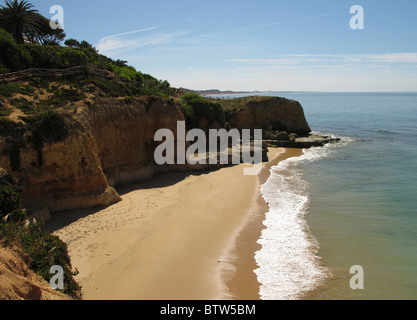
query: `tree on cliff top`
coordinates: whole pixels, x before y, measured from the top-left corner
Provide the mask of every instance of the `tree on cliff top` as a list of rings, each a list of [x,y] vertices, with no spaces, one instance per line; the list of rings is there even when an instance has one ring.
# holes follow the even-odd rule
[[[52,29],[49,24],[49,20],[40,14],[35,10],[33,5],[26,1],[10,0],[6,0],[5,6],[0,6],[0,28],[4,29],[13,36],[14,41],[19,44],[23,44],[26,41],[34,43],[49,44],[57,44],[65,38],[65,34],[62,29]]]
[[[45,45],[59,45],[61,41],[63,41],[66,36],[62,28],[52,29],[50,26],[50,20],[40,14],[36,14],[39,22],[38,24],[39,28],[38,28],[37,32],[28,35],[28,40],[33,43],[39,43]]]
[[[39,32],[39,19],[37,15],[38,11],[32,8],[35,7],[26,1],[10,0],[6,0],[5,5],[0,7],[0,27],[1,27],[11,34],[16,42],[21,44],[24,43],[25,36]]]

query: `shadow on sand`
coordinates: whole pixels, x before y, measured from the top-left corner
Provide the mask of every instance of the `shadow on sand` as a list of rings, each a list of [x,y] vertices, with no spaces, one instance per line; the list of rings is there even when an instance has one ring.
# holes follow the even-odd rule
[[[220,170],[220,168],[216,169],[213,169],[209,171],[183,172],[168,172],[159,174],[150,179],[118,187],[116,189],[120,196],[125,195],[137,190],[141,190],[157,188],[162,188],[172,186],[184,180],[190,176],[201,176]],[[52,212],[50,221],[45,226],[46,230],[52,233],[65,227],[79,220],[88,216],[99,212],[107,208],[109,206],[96,206],[98,207],[57,212]]]

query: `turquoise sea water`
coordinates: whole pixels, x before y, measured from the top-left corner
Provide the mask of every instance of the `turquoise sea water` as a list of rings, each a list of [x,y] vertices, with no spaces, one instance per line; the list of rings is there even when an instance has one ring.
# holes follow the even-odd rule
[[[319,243],[320,247],[319,253],[325,265],[334,271],[340,278],[326,283],[327,289],[318,292],[315,297],[342,299],[417,299],[417,98],[417,94],[384,93],[374,94],[356,93],[358,94],[295,94],[286,96],[298,100],[304,107],[307,118],[313,130],[353,139],[342,147],[333,147],[318,161],[300,163],[305,180],[310,184],[310,203],[306,219],[312,233]],[[345,273],[354,265],[361,265],[364,270],[364,290],[352,290],[346,280],[352,276]],[[366,140],[361,142],[355,140]]]
[[[256,256],[259,267],[256,273],[261,284],[261,297],[265,299],[417,299],[417,93],[272,93],[266,95],[281,96],[299,101],[303,107],[308,121],[313,131],[342,138],[343,143],[304,151],[304,156],[287,160],[272,169],[270,178],[261,191],[271,206],[265,222],[266,227],[259,242],[263,246]],[[362,266],[364,273],[364,290],[352,290],[350,286],[350,268],[356,265]]]

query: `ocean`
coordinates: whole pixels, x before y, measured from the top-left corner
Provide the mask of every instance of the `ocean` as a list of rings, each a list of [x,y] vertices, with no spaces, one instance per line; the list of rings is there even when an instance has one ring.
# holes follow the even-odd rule
[[[259,267],[255,272],[261,285],[260,294],[263,300],[301,299],[376,300],[401,299],[413,300],[417,298],[417,93],[355,93],[269,92],[264,95],[280,96],[300,101],[313,132],[340,138],[341,143],[305,150],[302,156],[283,161],[271,169],[270,179],[262,186],[262,195],[269,204],[269,211],[266,215],[265,224],[259,243],[262,247],[254,256]],[[351,271],[352,266],[360,266],[361,273]],[[356,288],[352,283],[363,284],[363,288]]]

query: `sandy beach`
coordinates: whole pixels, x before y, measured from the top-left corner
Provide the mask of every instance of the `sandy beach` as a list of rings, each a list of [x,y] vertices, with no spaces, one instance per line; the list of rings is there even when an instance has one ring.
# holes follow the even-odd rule
[[[118,189],[123,201],[101,210],[95,209],[54,214],[51,224],[57,235],[68,244],[73,267],[78,269],[79,274],[76,278],[83,288],[84,300],[108,299],[147,300],[175,300],[258,299],[259,284],[253,271],[256,267],[254,252],[260,248],[256,241],[260,236],[264,214],[267,210],[267,205],[260,195],[260,186],[269,177],[269,168],[280,160],[300,154],[301,150],[277,148],[268,150],[270,162],[264,164],[264,169],[259,176],[244,176],[244,164],[203,173],[172,173],[164,174],[144,182]]]

